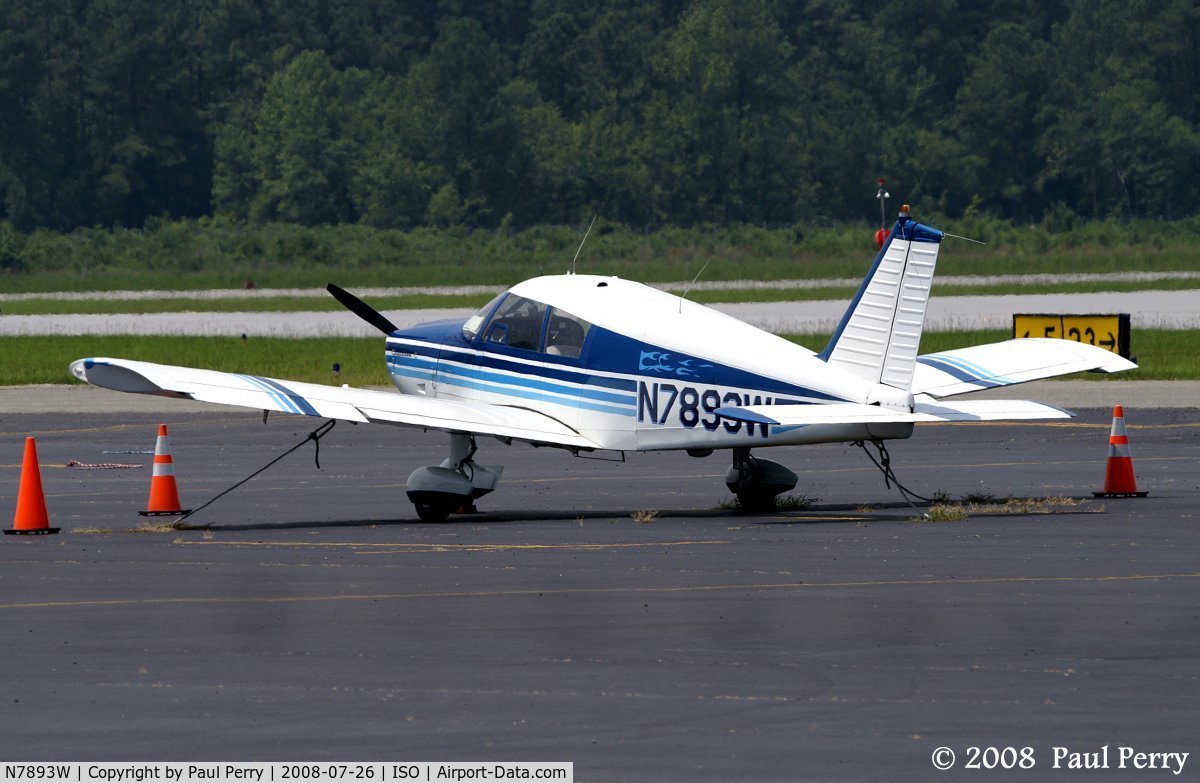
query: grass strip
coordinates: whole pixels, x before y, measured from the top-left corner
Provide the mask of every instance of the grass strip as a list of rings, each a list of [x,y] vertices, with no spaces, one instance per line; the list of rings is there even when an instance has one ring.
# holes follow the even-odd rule
[[[383,360],[383,341],[379,338],[251,338],[245,341],[233,337],[47,336],[16,336],[0,340],[0,385],[15,385],[74,382],[66,370],[71,361],[82,358],[108,356],[337,385],[369,386],[390,384]],[[1200,335],[1195,331],[1136,329],[1131,339],[1133,353],[1141,366],[1136,370],[1119,374],[1083,373],[1073,377],[1095,380],[1200,380]],[[931,332],[922,337],[922,354],[1008,339],[1012,336],[1007,330]],[[789,339],[817,352],[825,346],[830,335],[784,335]],[[331,371],[334,361],[342,366],[337,378]]]
[[[17,336],[0,339],[0,385],[51,384],[76,383],[68,371],[69,363],[80,358],[114,357],[336,385],[368,386],[391,385],[384,362],[384,343],[382,338],[312,338],[300,339],[256,337],[243,341],[237,337],[155,336]],[[335,377],[331,368],[336,361],[341,367],[340,375]]]

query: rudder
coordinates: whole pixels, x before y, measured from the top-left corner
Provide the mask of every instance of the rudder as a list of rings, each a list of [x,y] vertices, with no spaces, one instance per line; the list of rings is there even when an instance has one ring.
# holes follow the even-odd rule
[[[881,383],[906,391],[910,389],[943,232],[917,222],[909,217],[905,207],[830,341],[819,356],[831,365],[836,365],[872,383]]]

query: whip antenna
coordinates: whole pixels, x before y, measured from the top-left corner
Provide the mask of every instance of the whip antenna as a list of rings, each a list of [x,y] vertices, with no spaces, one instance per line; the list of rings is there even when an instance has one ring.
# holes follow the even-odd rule
[[[576,262],[584,244],[595,222],[597,216],[594,216],[578,248],[572,263],[571,274],[575,274],[576,268]]]
[[[679,312],[682,313],[682,304],[688,293],[699,279],[711,261],[711,256],[704,264],[686,288],[680,297]]]

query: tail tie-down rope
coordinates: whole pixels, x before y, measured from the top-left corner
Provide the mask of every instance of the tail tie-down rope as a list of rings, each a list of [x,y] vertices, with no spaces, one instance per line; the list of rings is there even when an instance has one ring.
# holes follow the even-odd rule
[[[932,503],[934,499],[922,496],[910,490],[900,482],[891,466],[890,455],[883,441],[873,440],[871,442],[879,453],[879,460],[871,453],[864,441],[857,441],[852,444],[863,449],[869,458],[881,472],[885,480],[885,485],[890,489],[893,483],[904,499],[916,512],[926,516],[925,512],[920,511],[910,498],[915,498],[922,501]]]

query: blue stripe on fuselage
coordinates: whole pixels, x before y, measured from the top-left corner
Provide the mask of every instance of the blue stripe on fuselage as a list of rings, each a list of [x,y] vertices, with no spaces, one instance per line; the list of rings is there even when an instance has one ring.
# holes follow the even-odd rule
[[[565,366],[550,366],[552,357],[547,354],[530,352],[537,364],[518,361],[481,349],[442,344],[401,343],[388,341],[387,351],[424,357],[435,361],[442,360],[470,364],[477,364],[482,367],[591,386],[596,386],[634,393],[637,383],[629,379],[599,376],[584,369],[576,369]]]
[[[581,397],[563,397],[530,389],[505,386],[459,377],[449,379],[439,372],[437,383],[523,399],[559,404],[571,408],[577,408],[622,416],[633,416],[635,412],[633,407],[619,408],[598,403],[592,403]],[[433,376],[431,371],[399,365],[391,365],[388,370],[394,375],[428,381]]]
[[[436,371],[439,382],[446,382],[455,385],[469,385],[459,383],[459,379],[495,384],[502,384],[538,390],[573,398],[581,396],[596,401],[627,405],[632,409],[637,400],[632,394],[622,395],[587,387],[567,386],[545,380],[539,375],[534,375],[530,371],[543,369],[525,365],[519,375],[512,375],[450,363],[444,359],[438,362],[422,357],[390,354],[387,359],[390,368],[404,367],[432,373]],[[456,380],[447,380],[448,375]],[[428,377],[422,375],[409,377]]]
[[[728,366],[716,361],[657,346],[594,326],[589,336],[588,365],[594,370],[628,375],[636,379],[655,380],[673,380],[683,383],[748,390],[761,393],[842,402],[843,398],[768,376]],[[657,355],[665,361],[647,361]]]
[[[526,397],[557,402],[562,401],[545,393],[582,397],[579,406],[627,416],[629,412],[602,403],[629,404],[633,409],[636,399],[621,394],[635,395],[640,381],[649,383],[671,381],[691,386],[722,387],[767,395],[842,402],[842,397],[657,346],[593,325],[589,331],[585,351],[586,362],[529,351],[527,360],[491,349],[479,341],[471,343],[450,338],[443,342],[430,340],[423,335],[396,332],[387,343],[387,360],[390,372],[426,381],[436,374],[439,382],[509,394],[508,389],[491,385],[497,383],[526,387],[542,397]],[[663,361],[647,363],[647,355],[663,357]],[[408,368],[405,373],[397,373],[402,364]],[[579,384],[569,388],[562,383]],[[442,378],[444,372],[454,377]]]

